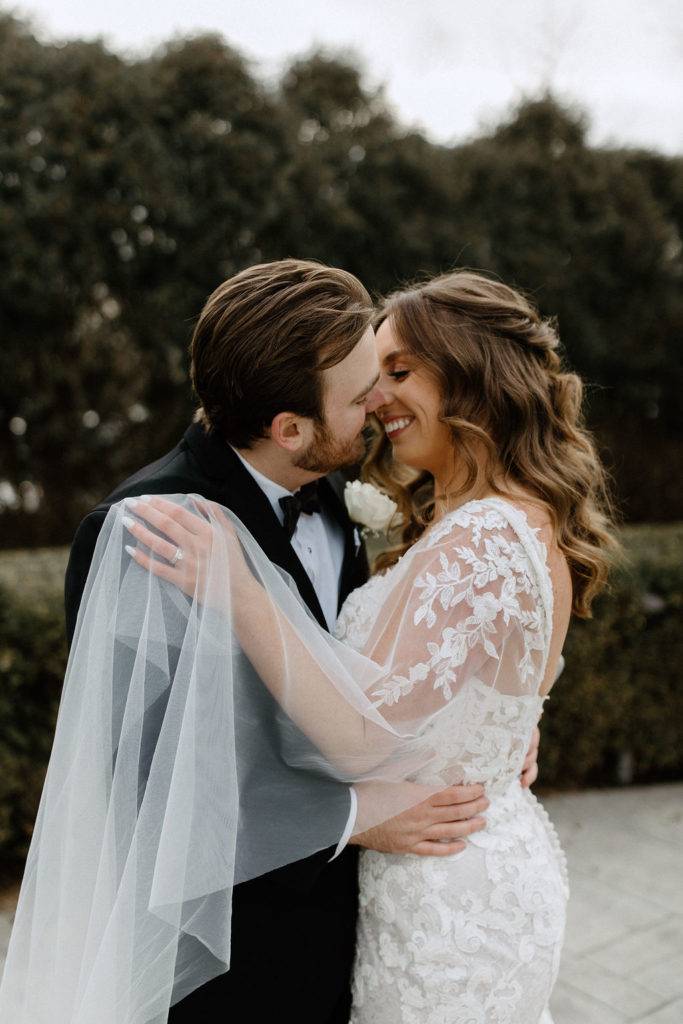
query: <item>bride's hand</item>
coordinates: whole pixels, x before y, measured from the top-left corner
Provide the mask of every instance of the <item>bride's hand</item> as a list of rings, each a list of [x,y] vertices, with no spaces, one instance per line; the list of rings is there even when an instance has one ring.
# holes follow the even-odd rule
[[[224,604],[227,595],[228,579],[237,582],[236,577],[246,574],[253,579],[245,562],[239,542],[232,526],[223,515],[219,507],[210,502],[196,503],[197,513],[158,496],[147,496],[137,499],[126,499],[124,504],[137,518],[125,514],[122,520],[125,527],[148,551],[127,545],[126,550],[143,568],[174,584],[191,597],[197,595],[200,601],[219,607]],[[225,547],[218,545],[229,557],[229,572],[222,573],[217,566],[210,565],[218,523],[225,540]],[[158,532],[149,529],[139,519],[143,519]],[[209,519],[212,507],[214,522]]]

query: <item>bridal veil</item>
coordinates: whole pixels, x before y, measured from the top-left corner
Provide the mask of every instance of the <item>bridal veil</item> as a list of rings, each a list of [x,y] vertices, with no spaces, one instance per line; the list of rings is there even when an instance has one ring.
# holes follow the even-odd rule
[[[229,967],[231,890],[235,884],[336,844],[340,835],[338,808],[327,811],[329,789],[362,780],[387,781],[364,828],[425,797],[426,792],[396,784],[430,758],[410,729],[389,724],[368,695],[385,670],[326,634],[311,617],[289,579],[268,561],[245,529],[225,510],[201,508],[213,527],[211,559],[205,565],[202,593],[225,594],[216,605],[189,596],[140,567],[123,549],[131,538],[122,524],[125,505],[111,508],[100,536],[83,598],[65,681],[52,754],[27,864],[0,996],[0,1022],[14,1024],[162,1024],[171,1004]],[[294,688],[297,659],[288,657],[288,644],[306,648],[337,701],[341,695],[369,743],[348,745],[343,731],[336,737],[332,710],[322,692],[319,710],[330,740],[317,746],[278,708],[275,729],[249,731],[249,744],[242,742],[240,724],[250,713],[249,693],[261,685],[230,629],[230,552],[223,516],[231,521],[253,572],[287,624],[286,635],[262,637],[262,644],[280,644],[282,674]],[[274,800],[271,775],[258,787],[262,764],[282,762],[282,793]],[[195,498],[178,495],[171,500],[197,512]],[[251,795],[247,806],[240,796],[245,779]]]

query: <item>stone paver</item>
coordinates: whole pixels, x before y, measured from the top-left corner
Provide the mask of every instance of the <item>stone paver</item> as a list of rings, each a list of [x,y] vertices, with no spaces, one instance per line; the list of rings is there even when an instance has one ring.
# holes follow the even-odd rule
[[[557,795],[543,801],[557,829],[568,860],[571,892],[566,939],[559,979],[551,1002],[555,1024],[683,1024],[683,782],[664,785]]]
[[[583,992],[564,982],[561,971],[560,977],[555,987],[551,1002],[554,1024],[572,1024],[579,1021],[583,1024],[625,1024],[629,1020],[626,1016],[607,1004]]]
[[[680,1024],[683,1020],[683,998],[662,1006],[659,1010],[652,1014],[639,1020],[637,1024]]]
[[[551,796],[543,801],[557,829],[568,859],[571,892],[565,948],[558,981],[551,1003],[555,1024],[683,1024],[683,782],[663,785]],[[12,905],[0,907],[0,975],[9,940]]]
[[[574,956],[566,950],[562,959],[561,979],[564,984],[590,998],[610,1007],[626,1019],[651,1013],[662,1005],[663,1000],[660,994],[640,983],[613,970],[606,969],[589,956]],[[557,1014],[556,1024],[563,1019]]]

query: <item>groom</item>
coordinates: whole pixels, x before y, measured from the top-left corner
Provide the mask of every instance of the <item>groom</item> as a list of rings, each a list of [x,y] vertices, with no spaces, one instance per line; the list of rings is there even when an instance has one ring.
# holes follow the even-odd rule
[[[208,299],[195,329],[192,344],[192,382],[201,406],[197,419],[174,450],[130,477],[82,521],[76,534],[66,575],[67,630],[70,641],[95,544],[110,504],[127,496],[158,493],[198,493],[230,509],[242,520],[269,558],[292,576],[304,601],[320,624],[331,629],[345,596],[367,578],[367,561],[341,499],[342,479],[333,473],[341,466],[357,462],[363,455],[362,431],[367,415],[382,403],[371,321],[372,303],[361,283],[349,273],[310,262],[290,259],[249,268],[222,284]],[[356,817],[355,794],[343,785],[329,781],[329,801],[338,818],[339,846],[238,885],[233,896],[231,970],[187,996],[169,1011],[171,1024],[216,1024],[225,1020],[261,1022],[294,1018],[301,1024],[348,1024],[350,1002],[349,982],[353,956],[357,893],[355,849],[348,842]],[[375,849],[439,855],[457,851],[461,839],[484,825],[477,815],[488,806],[480,787],[452,787],[392,820],[351,840]],[[265,688],[259,688],[244,728],[271,729],[276,708]],[[263,838],[268,836],[268,820],[263,820]],[[273,764],[273,777],[283,766]]]

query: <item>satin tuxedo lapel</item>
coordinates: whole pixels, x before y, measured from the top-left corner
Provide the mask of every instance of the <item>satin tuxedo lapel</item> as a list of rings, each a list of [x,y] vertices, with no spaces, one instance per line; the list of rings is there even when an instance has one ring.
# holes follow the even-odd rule
[[[207,438],[201,428],[193,427],[185,435],[186,441],[205,474],[211,478],[215,488],[212,498],[231,510],[247,528],[269,559],[292,575],[303,599],[319,623],[326,629],[325,618],[310,580],[294,551],[269,501],[229,446],[222,442]]]
[[[326,509],[341,527],[344,533],[344,556],[339,587],[338,612],[350,592],[366,582],[368,574],[368,565],[364,547],[361,542],[358,532],[349,518],[343,499],[345,480],[342,474],[338,472],[320,481],[321,500],[325,503]]]

